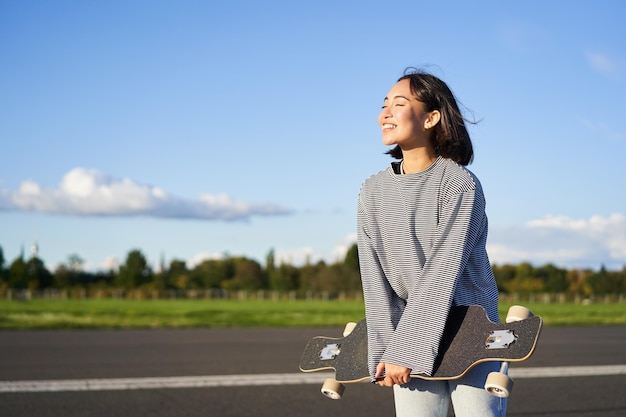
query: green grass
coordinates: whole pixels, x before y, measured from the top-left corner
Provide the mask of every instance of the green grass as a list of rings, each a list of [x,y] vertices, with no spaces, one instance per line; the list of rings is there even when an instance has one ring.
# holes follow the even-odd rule
[[[291,327],[314,326],[339,326],[364,316],[363,302],[353,301],[330,302],[326,301],[245,301],[223,300],[124,300],[116,299],[72,300],[38,300],[27,301],[0,301],[0,329],[45,329],[68,328],[153,328],[176,327]]]
[[[355,321],[364,316],[363,302],[357,301],[268,301],[204,300],[124,300],[120,299],[60,300],[35,299],[28,301],[18,301],[0,300],[0,329],[69,329],[92,328],[163,328],[186,327],[289,327],[342,326],[348,321]],[[626,307],[623,303],[586,305],[573,303],[551,304],[534,303],[525,305],[544,318],[545,325],[626,325]],[[509,306],[501,303],[500,316],[504,318]]]
[[[543,317],[545,325],[552,326],[587,325],[626,325],[626,303],[596,303],[592,304],[568,303],[552,303],[548,304],[536,303],[527,304],[521,303],[525,306],[532,310],[535,314]],[[509,306],[504,304],[500,304],[500,316],[504,319]]]

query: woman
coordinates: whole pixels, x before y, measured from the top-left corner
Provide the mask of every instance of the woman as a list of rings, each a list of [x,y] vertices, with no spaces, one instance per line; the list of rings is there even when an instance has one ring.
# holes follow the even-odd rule
[[[498,322],[498,291],[486,251],[487,225],[484,196],[478,179],[465,168],[473,159],[472,144],[454,95],[445,83],[433,75],[412,69],[397,81],[386,96],[379,118],[383,143],[395,147],[387,153],[400,161],[392,162],[390,167],[368,178],[362,185],[358,203],[358,247],[369,337],[369,364],[372,380],[383,386],[393,386],[397,416],[446,416],[451,401],[457,416],[503,416],[506,411],[506,400],[491,396],[483,387],[487,374],[500,366],[496,363],[480,365],[458,381],[430,381],[409,378],[411,373],[431,375],[447,316],[452,306],[482,305],[492,321]]]

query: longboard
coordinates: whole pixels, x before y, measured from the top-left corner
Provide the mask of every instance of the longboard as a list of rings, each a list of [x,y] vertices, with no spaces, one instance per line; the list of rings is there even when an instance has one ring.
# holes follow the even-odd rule
[[[533,315],[528,309],[518,306],[512,307],[507,316],[507,323],[495,323],[489,320],[484,309],[479,305],[454,307],[451,309],[440,345],[438,358],[432,375],[415,374],[410,377],[432,380],[448,380],[461,378],[475,366],[481,363],[491,361],[504,362],[501,372],[487,379],[486,389],[494,395],[504,397],[508,396],[512,387],[512,381],[506,374],[509,362],[520,362],[529,359],[534,352],[542,325],[542,317]],[[305,347],[298,367],[304,372],[314,372],[328,370],[335,371],[335,379],[327,381],[322,389],[323,393],[332,398],[341,397],[337,390],[343,391],[342,384],[370,381],[367,359],[367,327],[365,319],[361,319],[345,337],[330,337],[320,336],[312,338]]]

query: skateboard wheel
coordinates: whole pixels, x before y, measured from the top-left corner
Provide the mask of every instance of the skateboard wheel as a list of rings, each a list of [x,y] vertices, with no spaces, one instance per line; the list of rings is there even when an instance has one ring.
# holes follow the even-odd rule
[[[357,324],[358,323],[352,322],[348,322],[345,327],[343,332],[343,336],[345,337],[349,335],[353,331]]]
[[[323,394],[329,398],[337,400],[341,398],[343,393],[345,389],[345,386],[333,379],[326,379],[321,389],[322,394]]]
[[[491,395],[502,398],[508,398],[512,390],[514,382],[509,376],[503,373],[499,372],[491,372],[488,376],[485,384],[485,388]]]
[[[512,323],[512,322],[524,320],[533,316],[533,314],[528,308],[518,305],[514,305],[509,308],[506,319],[506,323]]]

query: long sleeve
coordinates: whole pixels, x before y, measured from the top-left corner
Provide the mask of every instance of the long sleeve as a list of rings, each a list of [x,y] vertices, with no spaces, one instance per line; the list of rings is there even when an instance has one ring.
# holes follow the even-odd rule
[[[376,366],[383,354],[385,349],[392,337],[396,326],[404,309],[404,302],[395,295],[385,275],[368,232],[367,219],[361,199],[359,198],[357,224],[357,236],[358,252],[361,275],[366,278],[362,280],[363,292],[365,303],[368,328],[368,363],[371,377],[376,373]]]

